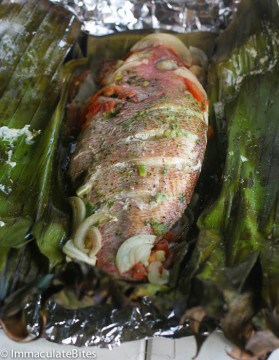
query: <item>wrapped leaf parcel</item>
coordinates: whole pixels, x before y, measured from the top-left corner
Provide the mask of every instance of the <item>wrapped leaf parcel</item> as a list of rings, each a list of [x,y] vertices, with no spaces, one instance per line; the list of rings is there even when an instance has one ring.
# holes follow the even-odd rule
[[[4,174],[9,174],[3,183],[0,211],[2,225],[10,220],[17,235],[1,226],[1,298],[0,319],[9,316],[10,323],[4,322],[7,329],[16,328],[23,339],[22,330],[28,322],[33,334],[41,333],[42,324],[45,323],[44,337],[50,341],[81,346],[98,345],[108,347],[126,341],[153,336],[179,337],[195,333],[209,332],[220,324],[226,336],[239,347],[254,354],[264,356],[278,346],[278,259],[279,254],[278,243],[278,127],[278,71],[278,1],[243,0],[233,23],[218,37],[211,33],[178,34],[185,44],[204,49],[211,60],[206,92],[210,95],[212,129],[202,175],[196,190],[200,197],[195,216],[201,215],[177,250],[176,265],[171,272],[170,286],[156,286],[148,284],[131,285],[85,264],[73,262],[52,268],[52,272],[47,276],[49,260],[53,266],[63,260],[59,246],[67,228],[63,226],[67,218],[60,201],[62,188],[52,175],[59,126],[62,119],[67,91],[65,87],[54,117],[52,112],[58,101],[58,87],[50,87],[49,78],[42,76],[47,93],[31,106],[28,100],[34,86],[42,95],[41,82],[35,77],[26,85],[24,76],[26,69],[22,69],[19,78],[10,76],[26,87],[14,86],[8,90],[14,94],[11,107],[5,107],[11,98],[4,98],[4,89],[0,102],[4,99],[5,119],[10,120],[2,125],[17,130],[14,142],[2,144]],[[97,38],[90,37],[87,46],[92,68],[96,70],[106,58],[119,58],[143,35],[134,32]],[[19,16],[26,24],[25,6],[3,2],[0,6],[1,16],[13,16],[8,12],[14,5],[16,9],[13,17]],[[25,48],[31,51],[17,56],[18,65],[35,55],[31,45]],[[84,68],[84,62],[72,63],[66,70],[67,75],[77,71],[80,65]],[[68,50],[62,54],[51,79],[58,79],[58,70]],[[9,182],[10,176],[21,185],[13,188]],[[34,6],[32,14],[42,5],[31,1]],[[55,31],[54,36],[58,45],[61,40]],[[59,143],[59,150],[65,152],[64,144]],[[29,233],[37,239],[19,247],[32,238]],[[40,108],[48,117],[39,116]],[[23,165],[15,172],[20,159]],[[74,24],[69,19],[68,30]],[[6,262],[8,250],[11,261]],[[4,194],[10,188],[15,192]],[[21,116],[24,103],[26,112]],[[28,190],[20,192],[20,186]],[[24,309],[25,317],[18,309]],[[50,53],[55,57],[54,49]],[[23,326],[15,327],[19,323]]]

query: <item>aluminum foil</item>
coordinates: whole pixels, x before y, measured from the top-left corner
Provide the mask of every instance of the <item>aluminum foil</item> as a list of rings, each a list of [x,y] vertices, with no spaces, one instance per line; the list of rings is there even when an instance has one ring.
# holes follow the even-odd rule
[[[112,349],[113,347],[118,346],[123,342],[153,337],[163,337],[178,338],[191,335],[188,324],[180,325],[175,315],[171,313],[166,317],[162,316],[147,298],[144,298],[139,306],[125,306],[125,308],[117,309],[111,305],[102,305],[76,310],[66,310],[55,303],[50,301],[47,306],[48,318],[46,325],[44,337],[49,341],[60,343],[65,345],[86,346],[95,346]]]
[[[164,29],[179,32],[205,31],[216,32],[226,28],[232,17],[236,11],[239,0],[178,0],[174,1],[158,0],[143,1],[138,0],[53,0],[51,1],[57,3],[65,7],[75,14],[81,20],[83,30],[88,33],[94,35],[105,35],[110,33],[131,30],[147,29],[151,28],[156,29]]]

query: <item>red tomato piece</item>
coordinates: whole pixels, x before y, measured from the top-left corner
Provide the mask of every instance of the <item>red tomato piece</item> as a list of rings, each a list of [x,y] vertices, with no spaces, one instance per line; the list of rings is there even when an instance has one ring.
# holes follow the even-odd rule
[[[134,279],[141,280],[145,279],[147,275],[146,267],[141,263],[136,263],[131,270],[132,271],[132,275]]]
[[[168,248],[168,242],[167,240],[163,238],[164,239],[162,239],[157,243],[155,244],[154,249],[157,250],[162,250],[166,252],[167,253],[169,249]]]
[[[188,79],[185,79],[185,82],[188,89],[195,99],[199,102],[205,102],[206,100],[206,98],[203,92],[198,88],[196,84]]]

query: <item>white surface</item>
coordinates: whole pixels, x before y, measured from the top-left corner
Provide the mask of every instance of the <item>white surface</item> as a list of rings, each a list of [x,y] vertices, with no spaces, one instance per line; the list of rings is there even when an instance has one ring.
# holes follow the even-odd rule
[[[100,349],[95,347],[85,348],[79,348],[72,346],[66,346],[48,342],[42,339],[29,343],[17,343],[7,338],[1,329],[0,331],[0,359],[5,359],[9,360],[16,359],[85,359],[112,360],[192,360],[196,351],[195,341],[193,337],[182,338],[177,340],[158,338],[146,341],[144,340],[125,343],[119,347],[112,350],[104,349]],[[221,333],[215,333],[209,337],[203,346],[196,360],[231,360],[226,352],[230,350],[230,345]],[[279,360],[279,348],[270,356],[268,360]]]
[[[191,336],[175,340],[159,338],[150,340],[148,342],[147,349],[147,353],[146,360],[192,360],[196,353],[196,345],[194,337]],[[226,351],[230,351],[230,344],[226,341],[221,333],[215,333],[208,338],[204,344],[196,360],[231,360],[231,358],[227,355]]]

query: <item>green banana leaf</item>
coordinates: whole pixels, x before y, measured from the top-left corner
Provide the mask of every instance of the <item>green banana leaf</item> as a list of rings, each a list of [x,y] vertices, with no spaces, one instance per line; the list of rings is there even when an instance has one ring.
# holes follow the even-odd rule
[[[0,290],[1,320],[8,314],[2,310],[8,296],[15,294],[27,283],[29,287],[40,279],[42,275],[49,273],[49,268],[63,259],[59,250],[59,243],[66,236],[68,218],[62,194],[57,183],[59,175],[55,170],[58,159],[56,152],[62,118],[59,108],[55,109],[59,101],[61,85],[65,78],[60,72],[61,67],[76,41],[80,32],[80,25],[74,16],[46,1],[25,0],[18,2],[3,1],[0,5],[1,34],[0,41],[0,169]],[[21,306],[19,296],[17,300],[19,309]],[[66,101],[62,98],[60,102]]]
[[[1,68],[0,77],[0,114],[1,118],[0,137],[0,216],[1,223],[0,232],[0,248],[20,247],[28,240],[28,234],[34,222],[40,220],[49,205],[50,192],[53,185],[52,168],[55,162],[55,151],[59,133],[60,123],[60,117],[53,113],[59,100],[60,80],[59,70],[77,37],[79,30],[79,24],[71,14],[45,1],[26,0],[19,2],[2,2],[0,6],[1,25],[3,25],[3,33],[1,30],[0,49]]]
[[[239,15],[231,25],[218,39],[212,65],[209,74],[211,109],[211,118],[217,137],[220,164],[225,160],[220,193],[217,199],[202,215],[197,222],[200,230],[196,247],[188,269],[194,277],[191,284],[196,305],[201,305],[209,316],[221,320],[222,327],[227,337],[244,350],[256,326],[261,330],[268,328],[278,336],[279,253],[278,242],[278,198],[279,158],[278,123],[279,60],[278,41],[279,37],[278,6],[275,1],[247,1],[241,2]],[[261,319],[253,322],[253,316],[263,309],[267,314],[266,323]]]

